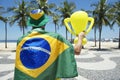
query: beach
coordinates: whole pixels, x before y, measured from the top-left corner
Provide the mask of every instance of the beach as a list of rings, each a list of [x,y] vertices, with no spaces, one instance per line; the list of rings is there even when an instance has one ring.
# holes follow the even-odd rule
[[[5,48],[5,43],[4,42],[0,42],[0,51],[9,51],[16,50],[16,47],[17,43],[15,42],[8,42],[7,44],[7,48]],[[104,49],[113,49],[118,48],[118,42],[101,42],[101,48]],[[87,44],[84,45],[84,48],[87,49],[98,49],[99,43],[98,42],[96,43],[97,45],[95,48],[95,43],[92,41],[88,41]]]
[[[78,76],[74,78],[66,79],[63,78],[62,80],[120,80],[120,49],[116,48],[118,47],[118,42],[102,42],[101,45],[101,50],[98,50],[98,44],[99,44],[97,41],[97,47],[94,47],[94,42],[90,42],[90,41],[84,46],[84,50],[83,48],[80,56],[76,55],[75,57],[77,64]],[[0,43],[0,80],[13,80],[14,76],[15,61],[16,51],[15,53],[16,47],[16,43],[14,42],[10,42],[6,44],[8,48],[5,48],[5,44],[4,43]]]
[[[112,42],[101,42],[101,49],[111,49],[118,48],[118,42],[114,42],[110,41]],[[97,49],[99,45],[99,42],[96,43],[97,45],[95,48],[95,42],[91,41],[89,41],[85,46],[85,47],[90,49],[91,48],[95,49],[93,48]]]
[[[15,42],[8,42],[7,44],[7,48],[5,48],[5,43],[4,42],[0,42],[0,51],[11,51],[16,50],[16,47],[17,43]]]

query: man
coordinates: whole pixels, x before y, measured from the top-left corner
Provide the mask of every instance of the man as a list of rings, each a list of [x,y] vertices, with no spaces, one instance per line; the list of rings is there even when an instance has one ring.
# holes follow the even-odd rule
[[[33,9],[30,13],[30,17],[29,17],[27,22],[28,26],[32,26],[32,30],[27,33],[27,34],[19,38],[17,45],[16,52],[16,60],[15,67],[14,80],[57,80],[60,78],[70,78],[75,77],[78,75],[77,71],[76,60],[75,62],[74,54],[79,55],[81,51],[82,45],[82,40],[85,34],[83,32],[78,35],[78,42],[73,48],[73,45],[66,40],[60,35],[56,33],[48,32],[45,31],[45,26],[48,21],[48,19],[47,17],[42,10],[38,9],[34,10]]]
[[[31,18],[29,18],[27,24],[30,26],[32,26],[32,29],[40,28],[44,30],[45,28],[46,23],[48,22],[48,18],[45,16],[44,15],[45,20],[44,18],[43,23],[41,21],[41,24],[42,25],[38,25],[38,23],[40,23],[39,21],[34,21],[32,22],[33,19]],[[74,47],[75,54],[78,55],[80,54],[82,47],[82,40],[85,36],[85,34],[86,33],[82,32],[78,35],[78,40],[79,38],[78,42]],[[42,15],[45,13],[42,11],[39,13],[40,9],[36,10],[31,11],[30,16],[34,18],[35,19],[36,17],[36,19],[40,17],[37,17],[38,15],[32,13],[36,13],[37,10],[38,12],[41,16]],[[35,17],[33,16],[36,15]],[[31,22],[30,23],[30,21],[31,21]]]

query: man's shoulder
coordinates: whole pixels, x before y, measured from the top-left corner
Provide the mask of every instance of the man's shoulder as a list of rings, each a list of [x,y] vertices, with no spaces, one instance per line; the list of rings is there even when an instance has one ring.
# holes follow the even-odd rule
[[[34,34],[35,31],[35,35],[42,35],[44,34],[45,35],[52,37],[56,39],[69,45],[70,45],[72,44],[61,35],[62,34],[51,32],[47,32],[43,30],[36,29],[32,30],[28,32],[24,35],[18,38],[20,39],[17,40],[17,44],[24,38],[31,34]],[[30,36],[32,38],[34,35]],[[39,34],[36,34],[37,33]]]
[[[17,44],[25,37],[31,33],[33,31],[30,31],[25,34],[19,37],[17,41]]]

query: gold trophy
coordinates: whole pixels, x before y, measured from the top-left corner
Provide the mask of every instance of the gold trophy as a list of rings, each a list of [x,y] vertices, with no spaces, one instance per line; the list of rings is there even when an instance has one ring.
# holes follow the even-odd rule
[[[71,18],[65,18],[64,21],[65,25],[70,33],[76,36],[75,40],[74,38],[74,43],[77,43],[78,39],[78,37],[77,37],[79,33],[84,31],[86,35],[87,34],[88,34],[92,28],[92,27],[94,23],[94,19],[92,17],[88,17],[88,14],[84,11],[77,11],[73,13],[70,17]],[[82,45],[85,45],[87,43],[87,39],[85,38],[83,38],[82,43]],[[70,26],[71,23],[71,28]],[[90,25],[89,23],[90,21]]]

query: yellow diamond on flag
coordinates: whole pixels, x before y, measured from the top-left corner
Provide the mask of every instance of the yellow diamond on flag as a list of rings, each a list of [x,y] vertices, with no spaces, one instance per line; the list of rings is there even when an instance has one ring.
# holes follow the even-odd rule
[[[55,38],[45,34],[41,34],[37,32],[33,32],[26,37],[21,40],[17,47],[16,52],[17,56],[16,54],[16,63],[15,67],[22,72],[30,76],[35,78],[41,74],[43,72],[53,63],[54,63],[54,62],[61,53],[68,48],[68,45],[67,45],[63,42]],[[45,58],[46,58],[43,62],[39,62],[42,60],[43,57],[40,56],[42,55],[36,54],[33,56],[32,55],[33,59],[34,59],[33,64],[30,64],[29,61],[31,61],[26,59],[32,56],[30,55],[31,54],[34,54],[32,53],[26,50],[28,50],[28,49],[32,51],[34,50],[38,50],[38,52],[43,52],[39,54],[42,54],[44,56],[45,53]],[[26,46],[25,43],[30,43],[32,44],[30,45],[29,46],[28,48],[28,44]],[[36,44],[34,41],[38,40],[39,40]],[[34,47],[33,45],[37,45],[39,47]],[[46,46],[44,47],[40,47],[46,45],[48,46],[46,48]],[[63,48],[59,48],[63,46],[64,46]],[[30,54],[26,54],[28,53],[26,52],[30,53]],[[39,59],[39,55],[40,57],[41,59]],[[33,65],[34,64],[36,65]]]

